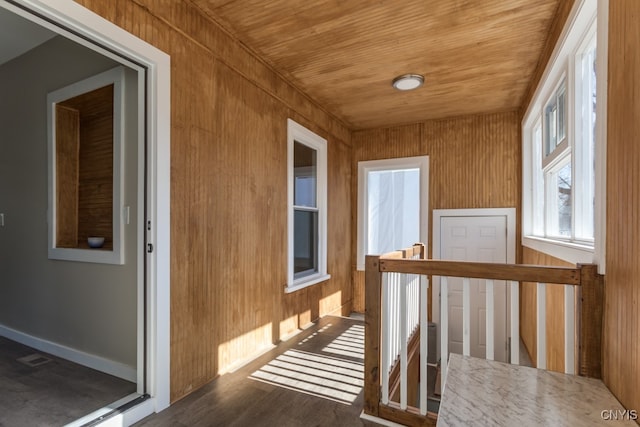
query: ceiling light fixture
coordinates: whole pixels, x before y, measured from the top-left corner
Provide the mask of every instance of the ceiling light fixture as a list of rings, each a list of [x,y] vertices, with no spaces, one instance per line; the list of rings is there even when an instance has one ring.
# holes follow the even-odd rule
[[[395,89],[403,91],[412,90],[417,88],[421,86],[424,82],[424,78],[422,75],[414,74],[406,74],[397,77],[393,79],[392,84]]]

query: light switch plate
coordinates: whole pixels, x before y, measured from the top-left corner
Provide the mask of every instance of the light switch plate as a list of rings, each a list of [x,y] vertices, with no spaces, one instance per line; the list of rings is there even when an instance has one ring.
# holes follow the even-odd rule
[[[128,225],[130,224],[130,207],[128,206],[124,206],[123,209],[124,224]]]

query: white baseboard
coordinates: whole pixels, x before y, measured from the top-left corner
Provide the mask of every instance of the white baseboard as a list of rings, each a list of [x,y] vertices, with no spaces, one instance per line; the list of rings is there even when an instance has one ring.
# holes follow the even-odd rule
[[[40,338],[0,325],[0,336],[4,337],[36,349],[90,368],[109,374],[128,381],[136,383],[137,379],[137,372],[135,368],[125,364],[107,359],[100,356],[94,355]]]

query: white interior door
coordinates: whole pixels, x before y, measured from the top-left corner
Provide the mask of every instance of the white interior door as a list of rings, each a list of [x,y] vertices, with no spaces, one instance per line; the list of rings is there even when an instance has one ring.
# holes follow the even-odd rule
[[[440,226],[439,252],[439,258],[446,260],[499,263],[509,262],[508,249],[508,232],[507,215],[475,215],[467,216],[463,215],[439,216]],[[486,354],[486,301],[485,280],[474,279],[470,280],[470,301],[471,305],[470,326],[470,356],[484,358]],[[462,278],[448,278],[448,310],[449,318],[448,339],[449,352],[463,354],[463,311]],[[494,330],[494,354],[495,360],[507,362],[507,287],[505,281],[494,281],[494,307],[495,311]]]

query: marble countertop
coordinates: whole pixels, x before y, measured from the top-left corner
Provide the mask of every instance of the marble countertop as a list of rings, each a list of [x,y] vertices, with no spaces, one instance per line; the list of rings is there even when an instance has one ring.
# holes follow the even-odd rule
[[[637,426],[635,422],[630,420],[634,413],[625,412],[623,407],[600,380],[542,370],[453,354],[449,358],[446,382],[440,406],[437,427],[454,426],[590,426],[594,425]]]

